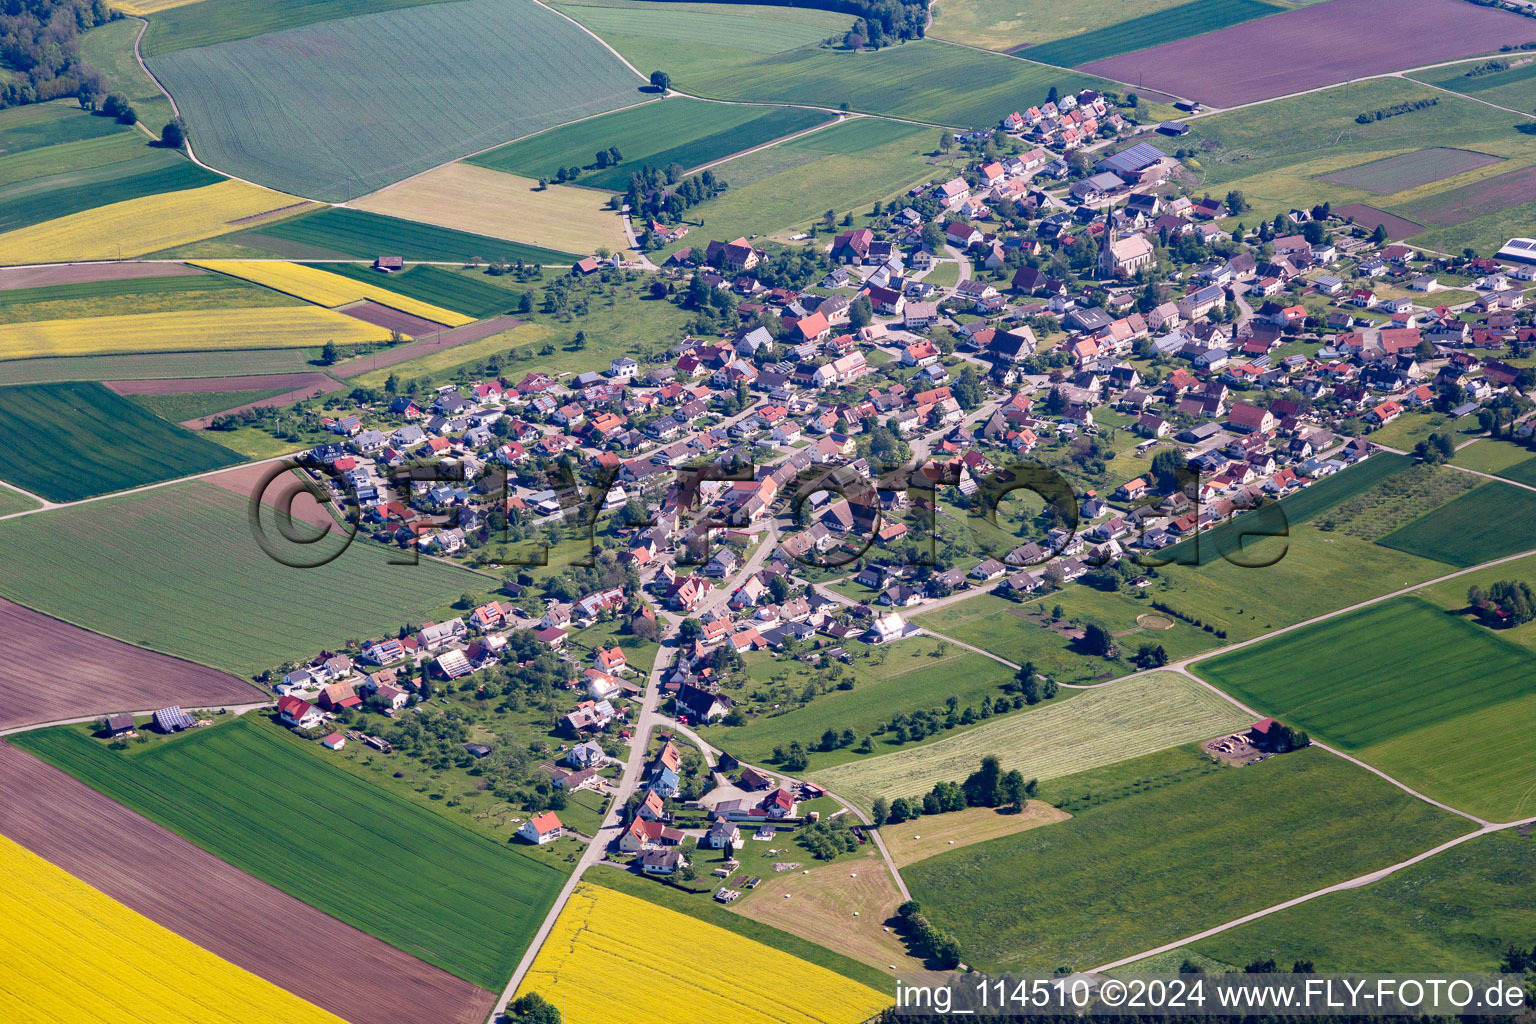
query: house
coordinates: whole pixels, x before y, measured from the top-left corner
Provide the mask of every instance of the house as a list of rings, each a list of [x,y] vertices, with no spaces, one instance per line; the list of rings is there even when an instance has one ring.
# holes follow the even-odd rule
[[[673,874],[688,864],[681,851],[675,850],[654,850],[644,853],[640,860],[642,871],[647,874],[668,876]]]
[[[600,744],[593,740],[587,740],[573,746],[567,753],[564,760],[575,768],[582,769],[606,764],[607,757]]]
[[[667,826],[659,821],[650,821],[637,817],[626,830],[619,840],[619,848],[622,853],[635,854],[657,849],[664,845],[678,845],[684,840],[684,834],[681,830]]]
[[[901,638],[906,634],[907,625],[898,612],[892,612],[887,615],[876,619],[871,625],[870,642],[875,644],[890,642]]]
[[[307,730],[316,726],[322,721],[323,716],[321,711],[303,699],[291,696],[284,696],[277,701],[277,709],[280,721],[289,727]]]
[[[599,648],[594,655],[597,666],[603,671],[612,674],[621,674],[627,670],[627,659],[623,651],[617,647],[610,648]]]
[[[733,704],[730,698],[704,690],[691,684],[685,683],[679,689],[674,698],[679,711],[685,712],[693,722],[707,722],[725,715],[729,711]]]
[[[545,812],[531,817],[518,829],[517,835],[527,841],[536,845],[544,845],[560,838],[563,832],[563,827],[557,815],[553,812]]]
[[[110,737],[115,737],[135,733],[135,723],[132,714],[110,714],[104,719],[103,732]]]
[[[717,820],[711,827],[706,836],[707,845],[714,849],[740,848],[744,845],[739,826],[735,823],[725,820]]]
[[[1272,413],[1266,409],[1245,403],[1235,403],[1228,414],[1228,429],[1241,433],[1266,433],[1274,429],[1276,422]]]

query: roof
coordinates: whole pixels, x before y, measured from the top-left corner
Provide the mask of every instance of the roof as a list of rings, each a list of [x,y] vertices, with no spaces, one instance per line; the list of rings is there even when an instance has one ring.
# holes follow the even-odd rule
[[[1130,147],[1119,153],[1099,161],[1094,165],[1096,170],[1106,170],[1121,174],[1135,174],[1165,158],[1166,154],[1150,143],[1142,142]]]
[[[560,829],[562,825],[557,815],[551,811],[536,815],[530,818],[529,822],[539,834],[545,834]]]

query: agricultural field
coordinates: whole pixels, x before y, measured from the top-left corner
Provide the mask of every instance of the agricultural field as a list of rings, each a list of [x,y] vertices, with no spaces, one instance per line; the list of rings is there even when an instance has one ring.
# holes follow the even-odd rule
[[[277,1018],[295,1024],[342,1024],[339,1018],[218,957],[108,897],[7,838],[0,836],[0,865],[9,881],[0,897],[0,953],[8,963],[6,987],[0,991],[0,1014],[13,1021],[83,1019],[125,1023],[141,1018],[136,1008],[152,1007],[155,1020],[180,1024]]]
[[[1044,0],[1025,6],[1014,0],[936,0],[931,9],[934,19],[927,36],[990,49],[1013,51],[1025,57],[1027,48],[1114,26],[1127,17],[1127,6],[1117,0],[1086,0],[1077,4],[1066,0]],[[1190,0],[1145,0],[1135,6],[1136,12],[1149,14],[1180,6]]]
[[[583,167],[580,185],[624,192],[632,174],[647,166],[662,169],[674,164],[689,170],[828,122],[833,114],[802,108],[766,108],[673,97],[560,127],[467,159],[469,163],[528,178],[553,178],[561,168]],[[597,168],[594,162],[596,152],[617,146],[623,159],[607,168]]]
[[[460,162],[435,168],[358,200],[352,206],[364,211],[461,230],[471,229],[539,247],[590,254],[598,250],[623,251],[628,245],[620,214],[607,206],[607,196],[594,190],[558,185],[540,188],[536,180],[509,174],[470,163]]]
[[[1202,35],[1235,25],[1281,13],[1282,8],[1262,0],[1195,0],[1179,5],[1158,10],[1055,41],[1029,47],[1019,54],[1027,59],[1067,67],[1078,66],[1113,56]]]
[[[193,261],[192,265],[218,273],[249,281],[323,307],[337,307],[367,300],[443,325],[460,326],[474,322],[475,318],[397,293],[381,285],[331,273],[309,265],[260,261]],[[378,274],[375,282],[384,280],[384,274]]]
[[[1461,567],[1536,548],[1536,534],[1532,526],[1536,512],[1536,492],[1501,482],[1489,482],[1378,540],[1378,544]]]
[[[145,13],[154,15],[143,45],[145,56],[239,40],[332,19],[350,18],[446,0],[332,0],[319,4],[298,0],[195,0],[128,0],[132,4],[142,6]]]
[[[281,388],[254,388],[256,389],[217,391],[187,391],[175,393],[147,393],[135,395],[132,400],[155,415],[172,423],[178,423],[212,415],[279,396],[293,389]]]
[[[199,2],[199,0],[124,0],[114,6],[128,15],[141,17],[161,12],[190,3]]]
[[[306,349],[258,349],[46,358],[7,361],[3,364],[5,379],[18,383],[36,383],[125,379],[171,379],[294,372],[308,369]]]
[[[1485,438],[1458,451],[1451,463],[1479,472],[1487,473],[1520,483],[1536,486],[1536,458],[1530,450],[1507,441]]]
[[[296,213],[295,198],[233,180],[216,184],[117,202],[0,234],[0,264],[109,259],[137,256],[228,232],[232,222],[268,214],[282,216],[290,207]]]
[[[1238,970],[1251,960],[1274,956],[1277,961],[1312,960],[1319,971],[1495,971],[1513,938],[1536,932],[1536,910],[1527,896],[1536,882],[1536,837],[1505,832],[1476,838],[1358,890],[1330,894],[1194,944],[1191,950]]]
[[[1443,505],[1480,484],[1480,479],[1470,474],[1439,466],[1419,464],[1402,473],[1388,478],[1372,488],[1340,503],[1318,517],[1319,529],[1330,532],[1337,531],[1367,541],[1374,541],[1412,520]]]
[[[983,756],[996,755],[1005,770],[1019,769],[1027,778],[1051,779],[1122,761],[1184,743],[1205,739],[1251,724],[1253,718],[1193,680],[1177,673],[1155,673],[1082,692],[1063,704],[1048,704],[1025,714],[1013,714],[964,733],[919,746],[812,773],[816,782],[867,809],[876,798],[921,795],[939,781],[960,781],[975,770]]]
[[[232,278],[190,270],[189,274],[166,276],[95,281],[3,290],[4,306],[0,306],[0,323],[11,324],[38,321],[106,317],[130,308],[136,315],[193,310],[252,308],[266,306],[303,306],[301,300]]]
[[[14,743],[248,873],[338,919],[472,983],[490,989],[504,983],[562,883],[562,873],[503,844],[496,844],[319,760],[304,748],[307,742],[273,723],[247,716],[138,751],[120,751],[69,727],[21,734]],[[382,852],[409,885],[337,886],[334,881],[378,860]],[[452,871],[436,870],[444,862],[455,865]]]
[[[9,745],[0,745],[0,778],[10,796],[0,808],[0,834],[19,843],[108,896],[214,954],[354,1024],[389,1024],[422,1012],[448,1024],[480,1024],[488,1014],[494,996],[329,916],[241,871],[49,765]],[[325,977],[289,951],[306,943],[346,959],[346,973]]]
[[[881,838],[898,868],[963,847],[1067,820],[1071,815],[1042,801],[1031,800],[1020,813],[1007,813],[1000,808],[973,807],[882,827]]]
[[[126,134],[128,129],[109,118],[93,116],[80,108],[75,100],[61,99],[50,102],[13,107],[0,112],[0,157],[7,158],[29,150],[56,146],[114,134]]]
[[[1536,64],[1527,53],[1513,53],[1492,58],[1414,72],[1409,78],[1519,111],[1531,111],[1536,105]],[[1473,70],[1486,68],[1494,59],[1506,64],[1505,69],[1472,75]]]
[[[1408,796],[1389,783],[1320,749],[1308,749],[1242,768],[1218,767],[1197,751],[1182,747],[1056,782],[1045,797],[1072,806],[1073,819],[927,859],[906,869],[903,876],[930,921],[956,937],[966,962],[982,970],[1050,971],[1060,964],[1084,970],[1410,856],[1470,830],[1470,823]]]
[[[427,559],[412,567],[390,564],[399,554],[360,540],[325,566],[298,572],[269,558],[254,538],[247,517],[249,498],[201,480],[0,522],[0,540],[11,553],[0,568],[0,593],[18,602],[107,635],[246,676],[277,666],[294,657],[387,631],[457,599],[461,593],[488,590],[488,578]],[[89,573],[90,589],[59,587],[58,581]],[[291,559],[313,559],[321,551],[283,551]],[[231,580],[240,580],[240,601],[229,600]],[[273,523],[266,522],[266,536],[276,539]]]
[[[109,90],[128,98],[140,122],[157,137],[165,124],[174,119],[171,103],[135,59],[133,46],[143,25],[133,20],[121,19],[98,26],[79,37],[80,50],[85,61],[98,69],[104,76]],[[152,5],[160,0],[136,0],[137,5]],[[148,14],[152,12],[143,9],[126,13]]]
[[[1525,202],[1536,182],[1536,167],[1529,166],[1489,177],[1419,200],[1394,206],[1394,212],[1431,227],[1444,227],[1495,215]]]
[[[65,502],[215,469],[241,461],[237,454],[163,421],[97,383],[80,382],[0,387],[0,416],[8,423],[9,442],[0,449],[0,477],[48,500]]]
[[[875,1015],[891,1002],[884,994],[736,934],[613,889],[583,883],[574,891],[517,993],[536,992],[561,1007],[569,1024],[605,1024],[628,1014],[657,1019],[683,1004],[702,1019],[728,1019],[746,1024],[856,1024]],[[667,935],[682,948],[708,949],[710,964],[698,959],[668,962],[650,955],[634,941],[637,934]],[[728,984],[717,974],[719,964],[730,964],[731,974]],[[592,977],[603,977],[603,985],[591,985]]]
[[[1353,79],[1438,63],[1492,51],[1503,45],[1536,40],[1536,24],[1495,9],[1467,5],[1463,0],[1397,0],[1392,7],[1392,32],[1379,32],[1380,7],[1372,0],[1332,0],[1328,2],[1083,65],[1083,71],[1220,106],[1248,103]],[[1256,64],[1252,58],[1254,52],[1287,53],[1291,59]],[[1317,39],[1353,39],[1349,47],[1318,46]]]
[[[1393,194],[1500,162],[1503,158],[1465,150],[1433,147],[1373,161],[1320,176],[1318,180],[1359,188],[1377,195]]]
[[[1536,768],[1536,742],[1523,727],[1536,701],[1531,685],[1532,654],[1454,612],[1412,596],[1384,602],[1200,664],[1199,673],[1252,707],[1338,745],[1414,787],[1453,806],[1493,820],[1508,820],[1532,813],[1531,777]],[[1352,652],[1347,662],[1335,657],[1342,644]]]
[[[354,259],[371,261],[380,254],[400,255],[408,261],[468,262],[474,260],[567,265],[572,262],[571,254],[508,241],[350,209],[331,207],[234,235],[204,245],[219,245],[229,251],[221,255],[252,255],[248,250],[279,250],[289,259]]]
[[[805,231],[818,222],[828,208],[836,211],[838,217],[850,212],[857,218],[868,216],[872,202],[895,198],[915,183],[953,173],[949,160],[929,156],[937,141],[932,129],[861,117],[724,163],[714,169],[717,178],[730,186],[724,194],[689,210],[688,220],[706,223],[712,235],[732,236],[766,234],[785,239],[795,230]],[[667,247],[673,250],[694,241],[689,237]]]
[[[382,387],[392,375],[405,380],[438,373],[497,356],[504,358],[526,351],[529,345],[548,339],[552,332],[541,326],[523,323],[512,317],[502,317],[387,351],[387,359],[375,360],[373,356],[359,357],[337,365],[334,372],[351,375],[348,379],[363,387]],[[456,345],[454,335],[460,331],[469,331],[476,337]],[[485,327],[499,327],[488,334],[482,333]]]
[[[116,130],[84,139],[10,151],[0,157],[0,185],[10,186],[16,183],[47,179],[72,172],[78,173],[103,166],[117,164],[140,157],[160,154],[170,162],[179,159],[167,151],[152,149],[142,134],[124,126],[115,125]],[[0,125],[6,119],[0,115]],[[106,119],[90,118],[99,122]]]
[[[264,694],[241,680],[208,668],[128,645],[0,599],[0,655],[6,656],[5,667],[0,670],[8,700],[0,717],[0,728],[62,720],[83,715],[160,707],[173,703],[191,707],[249,703],[264,699]],[[29,666],[39,644],[48,644],[54,670],[44,677]]]
[[[507,313],[516,300],[516,295],[493,283],[484,270],[419,265],[384,276],[380,272],[362,264],[334,263],[324,268],[327,272],[375,285],[387,280],[389,291],[440,307],[455,310],[477,318],[485,318]]]
[[[389,330],[331,310],[312,306],[279,306],[242,309],[203,309],[71,319],[0,325],[0,360],[142,352],[173,352],[230,349],[315,348],[330,342],[345,346],[390,340]]]
[[[642,80],[576,25],[530,0],[459,0],[326,21],[211,46],[151,53],[149,67],[177,99],[199,157],[220,170],[299,195],[330,201],[350,200],[453,159],[568,121],[640,102]],[[393,88],[379,89],[379,67],[390,67]],[[423,46],[423,41],[452,39],[452,47]]]
[[[8,486],[0,486],[0,516],[10,515],[19,512],[26,511],[40,507],[40,503],[34,499]]]
[[[136,132],[104,137],[120,144],[119,153],[124,159],[85,169],[71,167],[54,174],[18,181],[0,187],[0,232],[7,232],[116,202],[124,202],[148,196],[208,186],[224,180],[172,151],[147,146],[142,136]],[[93,146],[93,141],[76,146]]]

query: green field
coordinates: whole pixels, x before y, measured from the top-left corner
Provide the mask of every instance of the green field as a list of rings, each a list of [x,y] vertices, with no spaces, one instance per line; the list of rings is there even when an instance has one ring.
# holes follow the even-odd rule
[[[1062,965],[1082,971],[1405,858],[1469,830],[1469,823],[1406,795],[1387,782],[1321,750],[1305,750],[1243,768],[1216,768],[1198,752],[1179,748],[1047,785],[1046,798],[1055,802],[1070,793],[1073,819],[926,859],[903,871],[909,888],[931,921],[957,938],[966,962],[983,970],[1048,972]]]
[[[381,255],[397,255],[412,261],[455,262],[474,259],[568,264],[573,260],[570,254],[519,243],[351,209],[331,208],[282,221],[263,228],[224,237],[227,242],[277,248],[292,259],[373,259]]]
[[[1536,464],[1536,458],[1529,449],[1509,441],[1484,437],[1473,444],[1460,449],[1451,460],[1451,464],[1479,472],[1502,476],[1512,473],[1525,474],[1519,467],[1526,463]],[[1520,482],[1533,482],[1522,478]]]
[[[998,50],[1056,41],[1115,25],[1127,16],[1127,5],[1121,0],[1038,0],[1023,8],[1016,0],[935,0],[930,9],[934,19],[927,36]],[[1139,13],[1179,6],[1189,0],[1140,0],[1134,8]]]
[[[72,728],[43,730],[15,738],[18,745],[256,877],[386,942],[482,987],[494,989],[506,981],[561,885],[563,873],[329,766],[276,725],[250,717],[222,724],[128,756]]]
[[[787,233],[810,228],[829,209],[862,217],[869,214],[872,202],[897,197],[913,184],[953,173],[929,161],[928,153],[938,142],[931,129],[871,118],[858,118],[773,147],[730,160],[714,168],[717,178],[731,186],[723,195],[689,210],[687,220],[705,223],[712,237]],[[691,236],[668,247],[674,249],[695,241]]]
[[[0,231],[9,231],[104,205],[162,193],[202,187],[225,179],[170,151],[145,147],[138,158],[81,171],[72,169],[56,175],[13,183],[0,189]]]
[[[165,420],[174,423],[209,415],[288,392],[289,388],[255,389],[214,392],[191,392],[160,394],[141,394],[132,396],[131,401]],[[208,436],[220,436],[216,433]]]
[[[7,487],[0,487],[0,516],[13,514],[39,507],[39,503],[32,499]]]
[[[1372,161],[1323,176],[1321,180],[1360,188],[1376,194],[1392,194],[1496,163],[1499,159],[1466,150],[1435,147]]]
[[[1081,692],[1065,703],[1051,702],[1023,715],[1015,713],[964,733],[923,745],[816,772],[815,779],[837,794],[866,808],[878,797],[918,796],[940,781],[960,781],[973,771],[983,756],[997,755],[1005,770],[1016,768],[1028,778],[1051,779],[1104,766],[1184,743],[1211,738],[1252,723],[1252,718],[1221,697],[1179,673],[1157,673]]]
[[[1245,536],[1260,537],[1280,533],[1288,527],[1305,523],[1341,503],[1363,493],[1387,479],[1408,469],[1414,463],[1411,458],[1386,452],[1379,452],[1364,462],[1313,483],[1301,491],[1257,510],[1245,513],[1200,535],[1155,553],[1151,556],[1159,561],[1205,566],[1229,555],[1240,560],[1260,560],[1247,551],[1252,543]]]
[[[109,118],[94,116],[81,109],[74,100],[56,100],[48,103],[19,106],[0,112],[0,157],[7,157],[27,150],[79,141],[115,133],[125,133],[128,129]]]
[[[1536,903],[1529,898],[1536,889],[1536,838],[1506,832],[1476,838],[1361,889],[1331,894],[1192,945],[1191,950],[1237,969],[1250,961],[1270,957],[1288,964],[1299,958],[1313,961],[1319,971],[1427,972],[1448,971],[1496,971],[1505,949],[1536,933]]]
[[[202,0],[196,3],[171,8],[155,13],[142,47],[145,56],[243,39],[327,20],[372,14],[446,0],[326,0],[322,4],[310,0]]]
[[[247,676],[342,643],[388,633],[454,601],[461,593],[486,591],[492,580],[425,558],[416,566],[389,564],[399,554],[360,540],[323,567],[299,570],[272,560],[257,543],[247,516],[249,496],[198,480],[5,522],[0,533],[9,555],[0,565],[0,593],[19,602],[110,636]],[[289,560],[314,559],[315,551],[275,542]],[[270,509],[262,519],[268,537],[276,537]],[[135,406],[129,408],[162,429],[172,429]],[[83,577],[92,581],[88,587],[60,585]]]
[[[153,153],[142,133],[124,127],[117,131],[77,141],[22,150],[0,157],[0,186],[9,186],[19,182],[45,178],[73,171],[77,172],[122,162]]]
[[[258,37],[150,56],[149,67],[177,99],[200,158],[223,171],[296,195],[330,201],[352,199],[442,163],[552,126],[640,101],[642,80],[578,26],[530,0],[463,0],[393,10],[368,17],[325,21]],[[426,40],[453,40],[453,46],[423,45]],[[389,68],[388,87],[379,86],[382,68]]]
[[[1280,13],[1285,9],[1260,0],[1196,0],[1178,6],[1131,18],[1099,29],[1041,45],[1031,46],[1021,55],[1031,60],[1069,67],[1214,31],[1254,19]]]
[[[420,265],[387,276],[367,265],[352,263],[337,263],[323,267],[329,272],[367,282],[401,294],[482,319],[507,313],[516,296],[508,290],[493,283],[483,270],[447,269],[434,266]]]
[[[771,108],[713,103],[683,98],[671,98],[567,125],[471,158],[468,162],[529,178],[555,177],[558,170],[572,166],[593,167],[597,150],[618,146],[623,161],[608,168],[584,171],[579,181],[584,186],[622,191],[628,188],[631,175],[644,167],[664,168],[675,163],[688,170],[828,121],[830,114],[801,108]]]
[[[1377,543],[1462,568],[1536,547],[1536,492],[1500,482],[1491,482],[1470,491],[1453,501],[1387,535]]]
[[[82,58],[101,72],[106,80],[108,89],[127,98],[134,108],[140,122],[157,135],[173,116],[170,102],[138,63],[134,55],[134,44],[142,25],[139,21],[127,18],[106,23],[78,37]],[[167,12],[155,16],[157,23],[160,18],[175,12]]]
[[[19,323],[43,320],[86,318],[121,314],[126,312],[143,313],[198,309],[304,305],[300,299],[225,275],[201,274],[194,275],[124,279],[3,290],[4,305],[0,307],[0,323]],[[63,361],[70,356],[52,360],[8,361],[7,376],[12,368],[32,362]],[[120,357],[78,357],[84,359],[108,359]]]
[[[252,349],[248,350],[48,358],[6,361],[2,364],[4,377],[9,382],[32,384],[59,381],[79,381],[210,377],[295,372],[316,368],[307,364],[304,349]]]
[[[1536,106],[1536,62],[1529,62],[1528,55],[1516,53],[1497,57],[1510,65],[1522,60],[1526,63],[1509,67],[1502,71],[1470,77],[1466,73],[1487,62],[1478,60],[1411,73],[1410,78],[1512,109],[1529,111]]]
[[[0,416],[7,424],[8,442],[0,448],[0,477],[49,500],[65,502],[215,469],[242,461],[235,453],[162,420],[98,384],[79,382],[0,387]]]
[[[1532,680],[1536,662],[1530,653],[1456,613],[1414,597],[1402,597],[1363,609],[1200,664],[1198,672],[1252,707],[1346,749],[1410,785],[1449,804],[1493,820],[1509,820],[1531,814],[1536,801],[1536,739],[1527,727],[1536,698]]]
[[[1364,540],[1374,541],[1479,485],[1482,481],[1476,476],[1443,466],[1418,464],[1349,499],[1318,515],[1319,530],[1336,531]]]

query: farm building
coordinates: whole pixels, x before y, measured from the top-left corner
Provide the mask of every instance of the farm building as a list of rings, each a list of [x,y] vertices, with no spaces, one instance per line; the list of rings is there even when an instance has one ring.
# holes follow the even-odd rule
[[[195,727],[196,722],[177,705],[154,712],[154,718],[158,729],[164,733],[172,733]]]

